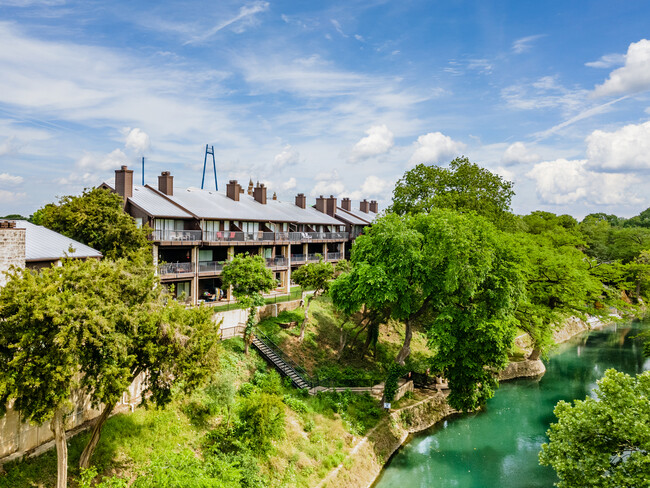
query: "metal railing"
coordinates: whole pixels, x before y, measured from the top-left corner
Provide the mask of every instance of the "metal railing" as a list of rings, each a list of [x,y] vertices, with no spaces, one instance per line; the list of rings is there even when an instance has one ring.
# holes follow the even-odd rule
[[[306,261],[306,255],[304,254],[292,254],[291,256],[291,260],[292,264],[302,263]]]
[[[256,328],[254,335],[257,338],[276,354],[281,360],[289,366],[311,387],[313,383],[311,378],[305,369],[299,365],[287,354],[268,337]]]
[[[224,265],[224,261],[212,261],[210,262],[199,262],[199,272],[219,272],[223,270]]]
[[[283,256],[277,256],[273,258],[266,258],[266,263],[267,267],[280,267],[285,266],[287,265],[287,261],[285,257]]]
[[[175,263],[166,263],[158,265],[158,273],[160,276],[176,274],[193,273],[193,267],[191,262],[177,262]]]
[[[344,232],[264,232],[260,231],[256,232],[224,231],[204,231],[202,240],[210,242],[258,242],[262,243],[267,242],[308,242],[314,240],[348,240],[348,233]],[[169,231],[173,233],[178,231]],[[201,232],[199,231],[190,231],[192,232]]]
[[[311,261],[316,262],[323,258],[322,254],[318,253],[313,253],[315,254],[308,254],[307,257],[307,261]]]
[[[152,239],[155,241],[201,241],[202,232],[199,230],[154,230],[152,234]]]
[[[340,260],[341,258],[341,253],[339,252],[335,252],[333,253],[327,253],[327,259],[328,261],[333,260]]]

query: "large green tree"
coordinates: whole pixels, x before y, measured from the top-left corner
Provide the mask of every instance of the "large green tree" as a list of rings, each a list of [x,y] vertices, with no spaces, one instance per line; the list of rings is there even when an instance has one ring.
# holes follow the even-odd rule
[[[309,263],[300,267],[292,273],[292,280],[301,287],[304,295],[306,290],[314,290],[307,299],[305,306],[304,317],[300,330],[299,341],[303,342],[305,330],[309,319],[309,308],[314,298],[327,291],[335,271],[334,266],[328,262],[323,262],[321,257],[318,263]]]
[[[100,188],[86,189],[81,196],[63,196],[57,204],[49,204],[33,214],[32,221],[36,224],[41,225],[81,242],[100,251],[106,258],[113,259],[128,256],[144,248],[148,249],[149,243],[147,238],[148,232],[146,228],[138,228],[133,218],[123,210],[123,201],[122,197],[106,189]]]
[[[181,379],[187,388],[195,386],[215,368],[216,328],[209,311],[199,309],[187,310],[165,296],[150,267],[143,261],[90,261],[68,260],[60,267],[46,268],[37,274],[27,270],[14,270],[0,293],[0,408],[4,409],[10,400],[24,419],[40,424],[49,419],[56,441],[58,465],[57,487],[66,487],[67,457],[65,418],[72,410],[72,397],[88,397],[93,406],[102,408],[80,462],[86,467],[99,439],[101,428],[124,391],[139,373],[146,373],[144,396],[152,395],[150,399],[161,406],[170,400],[172,384]]]
[[[396,363],[403,364],[409,353],[414,324],[419,323],[427,332],[430,345],[436,352],[433,366],[447,377],[451,385],[450,405],[463,410],[473,410],[492,395],[496,383],[493,372],[504,367],[515,332],[514,311],[523,293],[520,256],[508,235],[498,231],[481,216],[464,215],[448,210],[433,209],[427,214],[399,216],[391,213],[379,219],[365,235],[358,238],[352,252],[352,270],[336,279],[329,290],[334,304],[347,315],[365,306],[372,310],[381,310],[388,317],[405,322],[405,336],[403,345],[396,358]]]
[[[560,480],[556,485],[560,488],[579,488],[641,487],[650,486],[650,372],[645,372],[635,377],[610,369],[598,383],[598,387],[594,390],[595,398],[588,397],[584,400],[576,400],[573,405],[560,400],[554,411],[558,421],[551,425],[547,433],[550,442],[543,444],[539,457],[541,464],[553,466]]]
[[[513,183],[471,162],[465,157],[459,157],[450,162],[448,167],[420,164],[405,173],[395,186],[392,205],[387,210],[399,214],[428,212],[435,208],[445,208],[464,212],[473,211],[500,225],[504,225],[508,219],[513,190]]]
[[[224,265],[222,276],[223,286],[228,287],[232,286],[232,293],[242,306],[249,309],[249,313],[244,334],[245,351],[247,355],[253,336],[253,329],[255,325],[257,308],[265,303],[261,293],[271,291],[276,283],[272,271],[267,268],[265,259],[259,255],[250,255],[237,255]]]

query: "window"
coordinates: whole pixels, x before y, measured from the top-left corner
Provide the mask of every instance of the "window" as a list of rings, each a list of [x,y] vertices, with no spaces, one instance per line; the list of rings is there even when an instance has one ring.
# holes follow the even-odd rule
[[[213,261],[213,250],[209,249],[207,250],[199,250],[199,261],[202,262],[209,262]]]

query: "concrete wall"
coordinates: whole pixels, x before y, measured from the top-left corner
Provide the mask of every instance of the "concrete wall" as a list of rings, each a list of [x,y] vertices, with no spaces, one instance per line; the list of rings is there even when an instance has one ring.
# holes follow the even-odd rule
[[[220,328],[221,330],[236,327],[241,324],[245,324],[249,315],[248,309],[238,309],[234,310],[217,312],[214,319],[217,324],[221,319],[223,322]],[[285,302],[270,304],[259,308],[257,314],[259,320],[270,316],[275,317],[284,310],[293,310],[301,306],[301,300],[294,300]]]
[[[0,418],[0,466],[4,463],[27,455],[38,454],[53,447],[53,435],[50,428],[49,422],[39,425],[22,422],[19,413],[12,408],[10,404],[6,414]],[[69,437],[89,427],[89,421],[99,416],[100,410],[92,408],[87,398],[73,398],[75,407],[66,420],[66,428]],[[130,386],[128,392],[125,392],[121,400],[114,409],[114,413],[132,410],[142,399],[141,394],[144,387],[144,375],[140,375]]]
[[[0,228],[0,288],[6,284],[6,276],[4,272],[8,271],[11,266],[25,268],[25,229],[7,228]]]

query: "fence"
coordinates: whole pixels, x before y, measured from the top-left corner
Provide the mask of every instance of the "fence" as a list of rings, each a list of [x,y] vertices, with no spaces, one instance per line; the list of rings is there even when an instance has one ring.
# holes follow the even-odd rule
[[[253,232],[229,231],[174,230],[154,230],[151,237],[155,241],[195,241],[218,242],[252,242],[268,243],[281,242],[285,243],[290,242],[308,242],[318,240],[347,240],[350,235],[346,232],[265,232],[261,231]]]

